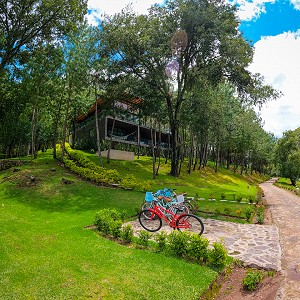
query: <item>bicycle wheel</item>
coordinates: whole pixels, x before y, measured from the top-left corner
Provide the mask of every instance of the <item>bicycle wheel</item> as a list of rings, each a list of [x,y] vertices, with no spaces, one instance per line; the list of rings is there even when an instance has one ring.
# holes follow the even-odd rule
[[[200,235],[203,233],[204,229],[204,225],[200,218],[198,216],[191,214],[188,214],[180,216],[176,222],[176,226],[178,230],[185,231],[194,232]]]
[[[195,212],[194,208],[192,204],[189,200],[185,200],[184,202],[184,206],[185,205],[188,207],[189,211],[188,213],[190,213],[194,214]]]
[[[138,217],[140,225],[146,230],[152,232],[158,231],[161,227],[162,225],[162,221],[160,217],[154,212],[152,212],[148,210],[143,210],[139,215]]]
[[[190,202],[193,207],[193,210],[195,214],[197,212],[199,207],[197,202],[195,202],[197,201],[193,199],[189,199]]]

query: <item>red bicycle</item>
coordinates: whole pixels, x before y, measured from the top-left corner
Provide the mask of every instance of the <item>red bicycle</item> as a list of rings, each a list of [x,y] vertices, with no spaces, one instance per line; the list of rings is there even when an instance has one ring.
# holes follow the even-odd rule
[[[204,232],[204,225],[200,218],[193,214],[186,214],[184,213],[179,215],[155,203],[153,207],[141,211],[138,217],[139,222],[144,229],[151,232],[155,232],[159,230],[162,226],[162,220],[169,224],[173,229],[189,231],[197,233],[200,235]]]

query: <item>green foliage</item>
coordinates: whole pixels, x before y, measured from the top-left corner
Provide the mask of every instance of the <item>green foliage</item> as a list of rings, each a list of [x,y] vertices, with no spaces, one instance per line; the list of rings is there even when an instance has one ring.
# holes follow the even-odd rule
[[[98,212],[95,217],[94,224],[97,226],[98,230],[106,235],[112,235],[116,238],[120,236],[121,226],[122,226],[121,215],[120,213],[113,209],[103,209]]]
[[[126,243],[131,243],[133,241],[134,233],[133,229],[131,224],[127,224],[129,225],[124,225],[121,229],[121,231],[120,236],[122,240]]]
[[[130,175],[124,176],[126,177],[122,179],[120,183],[121,186],[125,189],[135,189],[138,185],[138,183],[135,177],[134,176],[129,174]]]
[[[296,181],[300,176],[300,128],[295,129],[297,130],[292,131],[288,131],[284,132],[283,137],[278,140],[275,151],[275,158],[280,170],[280,176],[288,178],[291,180],[292,185],[296,185]]]
[[[224,214],[226,215],[230,215],[231,211],[232,210],[228,207],[225,207],[224,210]]]
[[[236,197],[236,200],[239,204],[242,200],[242,197],[243,196],[239,195]]]
[[[262,278],[261,272],[257,271],[248,271],[243,279],[243,284],[244,288],[248,290],[253,291],[257,288],[257,286],[261,281],[263,277]]]
[[[158,233],[154,236],[154,238],[157,244],[157,248],[158,252],[162,252],[165,251],[167,244],[167,237],[168,237],[166,232],[164,231],[162,231]]]
[[[193,258],[200,261],[204,263],[208,260],[209,254],[209,247],[208,249],[209,244],[209,240],[200,236],[197,234],[191,234],[189,237],[187,253],[189,257]]]
[[[178,231],[172,231],[168,236],[169,248],[172,254],[178,257],[183,257],[187,254],[188,250],[187,251],[188,246],[187,246],[189,238],[189,236],[186,232]]]
[[[250,207],[248,207],[245,212],[245,215],[248,222],[252,219],[251,218],[253,211]]]
[[[138,244],[144,247],[148,247],[149,243],[149,239],[152,237],[151,233],[145,230],[141,230],[140,232],[139,230],[137,244]]]
[[[154,181],[152,180],[146,180],[139,183],[139,188],[144,192],[151,190],[152,186],[154,185]]]
[[[210,252],[209,255],[209,262],[213,267],[220,268],[224,267],[228,258],[228,252],[222,243],[220,243],[216,242],[212,244],[213,248]]]
[[[221,211],[220,208],[216,208],[215,210],[215,214],[219,215],[220,213],[221,215]]]
[[[256,212],[256,217],[257,221],[259,224],[263,224],[264,220],[264,212],[263,208],[258,208]]]

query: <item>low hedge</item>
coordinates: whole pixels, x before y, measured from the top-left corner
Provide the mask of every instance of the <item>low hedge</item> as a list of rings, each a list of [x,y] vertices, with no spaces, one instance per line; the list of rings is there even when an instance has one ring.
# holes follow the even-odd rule
[[[177,257],[186,259],[190,261],[194,261],[203,265],[207,264],[217,269],[221,269],[227,265],[229,261],[228,251],[227,251],[222,243],[216,242],[209,246],[209,240],[195,233],[185,232],[174,230],[168,236],[164,230],[154,235],[142,229],[138,234],[138,238],[133,236],[133,229],[131,225],[122,225],[123,221],[122,214],[113,209],[102,209],[96,214],[94,222],[100,232],[106,236],[110,236],[127,243],[133,242],[137,245],[151,250],[151,246],[155,251],[169,255],[170,254]],[[154,241],[149,242],[152,237],[154,237]]]
[[[121,179],[118,171],[105,168],[97,165],[91,161],[81,153],[77,151],[72,149],[68,143],[66,143],[65,147],[67,155],[64,157],[63,161],[66,167],[68,168],[73,172],[87,179],[100,184],[105,185],[120,184],[121,187],[132,190],[137,189],[144,191],[150,190],[152,185],[153,185],[153,181],[148,180],[139,182],[133,175],[128,175],[122,179]],[[57,152],[58,158],[61,158],[61,150],[60,145],[57,145]]]

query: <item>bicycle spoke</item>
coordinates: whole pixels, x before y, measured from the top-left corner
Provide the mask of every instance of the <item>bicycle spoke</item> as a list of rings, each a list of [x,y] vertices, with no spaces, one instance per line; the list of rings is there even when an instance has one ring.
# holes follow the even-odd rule
[[[178,230],[185,231],[194,232],[200,235],[202,234],[204,230],[204,226],[202,222],[198,216],[191,214],[186,214],[188,215],[183,215],[179,217],[176,223],[176,226]]]
[[[139,221],[142,227],[146,230],[152,232],[158,231],[161,227],[162,225],[162,221],[160,217],[154,212],[149,210],[143,210],[139,215]]]

